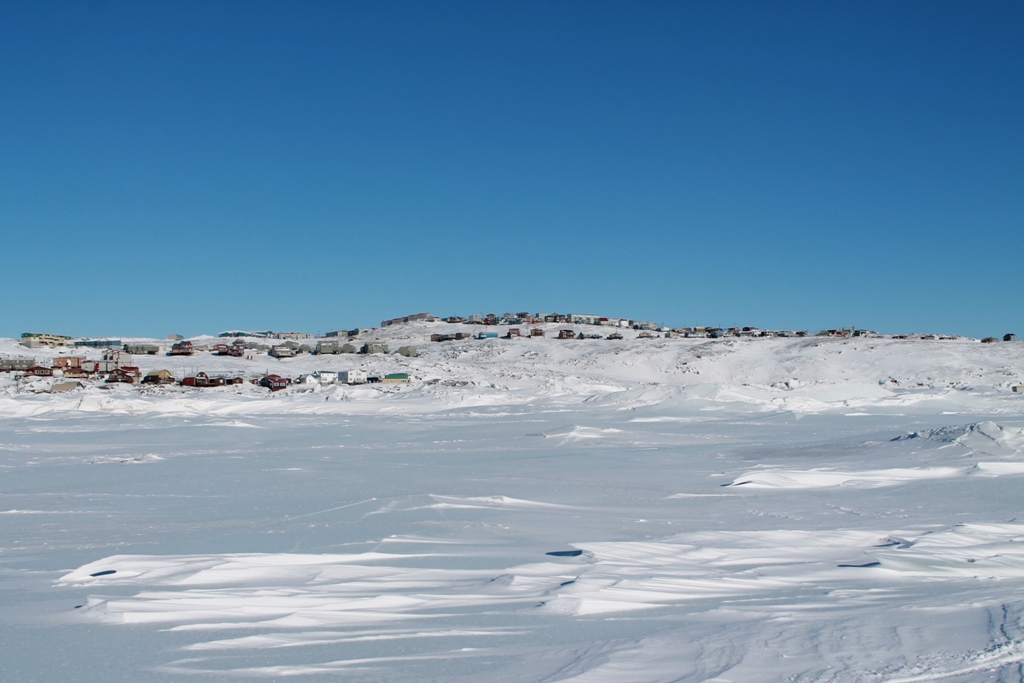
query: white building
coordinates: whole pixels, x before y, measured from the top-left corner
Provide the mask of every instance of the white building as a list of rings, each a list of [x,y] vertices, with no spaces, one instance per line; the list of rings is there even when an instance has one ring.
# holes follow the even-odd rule
[[[315,377],[318,382],[322,385],[328,385],[337,383],[339,378],[339,373],[336,371],[320,370],[311,374],[311,377]]]
[[[362,384],[367,383],[368,377],[366,370],[357,369],[355,370],[342,371],[338,373],[338,380],[340,383],[352,385],[353,384]]]

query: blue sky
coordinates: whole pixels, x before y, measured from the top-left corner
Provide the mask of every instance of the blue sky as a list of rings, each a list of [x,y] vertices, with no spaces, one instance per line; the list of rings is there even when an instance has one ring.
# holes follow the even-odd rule
[[[676,324],[749,325],[806,329],[854,325],[886,331],[938,331],[982,336],[1024,331],[1024,47],[1024,4],[1017,2],[423,2],[0,2],[0,223],[5,253],[0,281],[6,294],[0,336],[38,330],[77,335],[190,335],[239,328],[318,331],[375,324],[385,318],[422,311],[444,315],[528,310],[608,314]]]

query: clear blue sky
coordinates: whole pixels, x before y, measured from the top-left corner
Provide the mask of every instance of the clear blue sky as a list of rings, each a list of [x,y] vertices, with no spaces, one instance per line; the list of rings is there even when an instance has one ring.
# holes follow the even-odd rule
[[[1024,330],[1024,2],[442,2],[94,2],[0,2],[0,222],[4,300],[0,336],[38,330],[77,335],[189,335],[238,328],[325,331],[421,311],[444,315],[529,310],[619,315],[677,325],[705,324],[818,329],[851,324],[885,331],[935,331],[985,335]]]

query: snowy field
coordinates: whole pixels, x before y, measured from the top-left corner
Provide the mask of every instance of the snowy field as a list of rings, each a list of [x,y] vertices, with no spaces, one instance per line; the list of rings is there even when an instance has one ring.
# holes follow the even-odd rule
[[[620,340],[489,340],[431,344],[422,340],[437,328],[422,323],[380,333],[393,346],[416,344],[420,358],[341,356],[267,359],[135,357],[143,369],[301,373],[324,368],[411,373],[410,385],[294,388],[274,394],[250,385],[209,389],[114,387],[45,394],[48,381],[0,382],[0,680],[7,682],[267,680],[328,681],[560,681],[634,683],[650,681],[1021,681],[1024,659],[1024,395],[1010,390],[1024,381],[1024,343],[866,339]],[[0,353],[50,359],[53,351],[25,350],[0,340]]]

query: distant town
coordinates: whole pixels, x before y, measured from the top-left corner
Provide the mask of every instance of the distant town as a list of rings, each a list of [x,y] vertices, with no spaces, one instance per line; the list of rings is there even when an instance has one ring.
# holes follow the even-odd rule
[[[846,338],[884,338],[901,340],[946,341],[965,339],[954,335],[916,334],[885,335],[854,327],[821,330],[812,334],[805,330],[768,330],[750,326],[725,328],[706,326],[671,328],[653,322],[595,315],[521,312],[498,315],[492,313],[440,318],[424,312],[382,321],[380,327],[330,331],[322,335],[264,330],[228,330],[215,337],[203,336],[187,339],[175,333],[160,341],[126,341],[116,338],[80,338],[44,332],[24,332],[19,343],[27,349],[49,349],[47,360],[21,356],[0,357],[0,373],[14,373],[15,379],[54,378],[47,391],[56,392],[71,391],[92,384],[176,385],[196,389],[251,383],[274,392],[296,385],[325,385],[402,384],[412,381],[405,371],[372,376],[362,369],[322,370],[295,377],[270,371],[253,376],[197,371],[179,377],[167,369],[153,370],[143,375],[133,356],[213,356],[254,360],[259,356],[280,361],[301,355],[394,354],[410,358],[420,355],[415,345],[404,345],[392,350],[377,334],[396,326],[418,324],[423,343],[440,343],[467,340],[522,340],[539,339],[616,341],[626,339],[705,339],[803,337]],[[1018,341],[1016,335],[1009,332],[1001,337],[1004,342]],[[999,342],[997,337],[985,337],[980,343]]]

